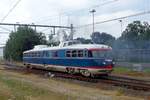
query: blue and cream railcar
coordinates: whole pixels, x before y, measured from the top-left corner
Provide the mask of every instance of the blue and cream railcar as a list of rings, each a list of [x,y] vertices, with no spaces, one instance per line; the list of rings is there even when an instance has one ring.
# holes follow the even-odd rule
[[[39,48],[35,48],[31,50],[25,51],[23,54],[23,61],[26,66],[31,67],[36,67],[51,70],[56,71],[60,71],[67,72],[72,74],[76,73],[80,73],[85,76],[89,76],[97,74],[106,74],[110,73],[113,69],[113,63],[111,55],[110,57],[111,47],[105,45],[91,44],[77,44],[75,45],[68,46],[62,47],[51,47]]]

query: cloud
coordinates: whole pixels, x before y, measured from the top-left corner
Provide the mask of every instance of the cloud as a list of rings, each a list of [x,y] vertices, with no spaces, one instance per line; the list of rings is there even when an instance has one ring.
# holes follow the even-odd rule
[[[89,10],[90,8],[91,10],[94,5],[99,5],[107,1],[114,1],[112,0],[107,0],[103,1],[97,0],[42,0],[22,0],[18,5],[10,14],[6,19],[4,22],[17,23],[15,22],[26,23],[30,23],[35,22],[35,24],[42,24],[55,25],[59,25],[61,21],[61,25],[68,25],[68,23],[73,23],[75,27],[76,26],[81,25],[92,23],[92,18],[90,12],[89,14]],[[107,5],[96,7],[95,20],[96,21],[101,21],[109,19],[115,18],[132,14],[137,12],[142,11],[149,7],[150,5],[148,7],[148,2],[146,2],[150,0],[118,0],[118,1]],[[118,21],[114,21],[116,22],[111,22],[99,25],[96,25],[96,30],[99,31],[105,31],[117,37],[120,35],[120,25]],[[0,19],[2,19],[13,5],[14,5],[17,0],[0,0],[1,1],[0,6]],[[80,34],[84,32],[83,37],[89,37],[92,30],[91,26],[87,27],[84,27],[84,29],[80,29],[80,32],[77,30]],[[124,28],[127,24],[128,23],[132,21],[130,20],[126,20],[126,22],[124,22]],[[6,39],[2,38],[2,35],[0,35],[0,42],[2,41],[6,41]],[[148,19],[148,17],[144,18],[139,17],[141,18],[136,18],[142,20]],[[75,35],[79,37],[78,33]],[[60,13],[66,13],[61,15],[60,14]],[[14,27],[10,27],[11,30]],[[7,38],[9,37],[4,37]]]
[[[117,21],[113,21],[105,23],[100,24],[96,24],[95,27],[95,31],[103,32],[107,32],[107,33],[112,35],[116,37],[118,37],[122,34],[121,33],[121,28],[119,20]],[[79,27],[76,29],[77,31],[76,37],[80,35],[78,34],[79,32],[81,37],[85,37],[85,34],[88,39],[91,33],[92,33],[92,16],[84,16],[80,18],[79,22],[76,22],[80,25],[82,26],[80,27]],[[121,11],[113,13],[108,13],[100,15],[96,15],[95,18],[95,22],[99,22],[108,20],[120,17],[122,17],[137,13],[140,11],[128,10],[124,10],[126,11]],[[125,23],[123,20],[123,27],[122,27],[123,29],[122,30],[125,29],[125,28],[130,21],[131,20],[127,20]],[[83,26],[87,24],[91,24],[90,26]],[[78,26],[78,24],[76,25],[77,26]]]

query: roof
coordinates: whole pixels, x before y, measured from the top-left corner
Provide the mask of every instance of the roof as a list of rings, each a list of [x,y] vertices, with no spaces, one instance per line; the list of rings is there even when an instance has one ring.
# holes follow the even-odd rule
[[[38,49],[33,49],[23,52],[25,53],[33,51],[37,51],[50,50],[56,50],[69,49],[89,49],[87,50],[92,49],[113,49],[111,47],[106,45],[100,44],[76,44],[74,45],[62,47],[57,46],[53,47],[42,48]]]

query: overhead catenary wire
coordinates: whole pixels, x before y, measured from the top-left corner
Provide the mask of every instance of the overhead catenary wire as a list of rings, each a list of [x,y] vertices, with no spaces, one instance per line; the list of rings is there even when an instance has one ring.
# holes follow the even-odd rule
[[[1,22],[3,22],[9,15],[16,7],[20,2],[22,0],[18,0],[14,5],[8,12],[2,19]]]
[[[114,21],[128,18],[133,17],[139,16],[147,14],[150,14],[150,9],[149,11],[145,11],[134,14],[129,15],[127,16],[115,18],[114,19],[110,19],[102,21],[96,22],[94,24],[101,24]],[[86,25],[81,25],[74,28],[80,28],[90,26],[93,24],[85,24]]]
[[[11,32],[11,30],[7,28],[0,26],[0,28],[9,32]]]
[[[9,32],[8,32],[2,31],[4,32],[0,31],[0,34],[9,34]]]
[[[75,14],[74,12],[81,12],[81,11],[87,11],[87,9],[91,10],[89,9],[98,8],[99,7],[107,5],[107,4],[110,4],[119,1],[119,0],[112,0],[99,4],[92,6],[88,8],[84,8],[84,9],[76,10],[76,11],[72,11],[71,9],[70,11],[61,12],[62,12],[55,16],[59,16],[59,17],[63,15],[67,15],[68,16],[69,15]],[[52,18],[53,16],[47,16],[48,18],[44,17],[43,18],[46,18],[46,19],[42,19],[42,17],[39,18],[37,19],[38,21],[36,21],[32,23],[39,23],[39,22],[44,21],[45,22],[45,21],[48,21],[49,19],[54,19]],[[49,18],[50,17],[50,18]]]
[[[61,14],[63,15],[72,14],[75,12],[87,11],[87,9],[89,10],[100,7],[113,3],[118,1],[120,0],[111,0],[109,1],[95,5],[92,6],[88,8],[80,9],[75,11],[68,11],[60,13]]]

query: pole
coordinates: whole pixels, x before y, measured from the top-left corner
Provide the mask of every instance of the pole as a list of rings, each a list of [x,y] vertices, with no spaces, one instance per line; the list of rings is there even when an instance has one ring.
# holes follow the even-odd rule
[[[94,9],[89,12],[93,14],[92,15],[93,27],[93,34],[95,30],[94,29],[94,13],[97,11]]]
[[[120,26],[121,30],[121,35],[122,33],[122,20],[119,20],[121,27]]]
[[[94,32],[94,12],[93,14],[93,34]]]
[[[53,33],[55,36],[55,27],[53,27]]]
[[[72,23],[70,27],[71,27],[70,39],[73,40],[73,24]]]

